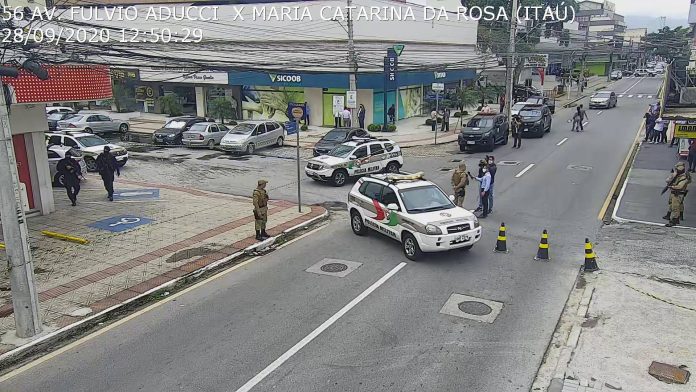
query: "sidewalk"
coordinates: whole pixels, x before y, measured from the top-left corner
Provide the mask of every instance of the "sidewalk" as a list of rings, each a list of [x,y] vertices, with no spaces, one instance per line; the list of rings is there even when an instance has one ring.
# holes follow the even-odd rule
[[[254,238],[254,222],[251,199],[172,186],[117,179],[115,202],[109,203],[97,175],[89,175],[80,193],[77,207],[70,207],[63,188],[54,189],[57,211],[51,215],[28,218],[37,289],[41,304],[40,313],[47,330],[53,330],[73,324],[85,318],[143,295],[149,291],[178,278],[194,273],[223,259],[232,259],[252,250],[258,243]],[[295,204],[280,200],[270,200],[268,234],[278,236],[289,230],[295,230],[325,216],[326,209],[316,206],[303,206],[301,214]],[[8,272],[0,272],[0,334],[15,329]],[[88,239],[89,243],[84,245],[52,239],[41,235],[43,229]],[[0,354],[16,348],[11,344],[14,333],[9,332],[0,341]],[[0,263],[6,264],[5,252],[0,249]],[[267,240],[263,245],[270,245],[274,240]]]
[[[679,159],[676,146],[669,149],[669,144],[651,144],[641,143],[632,166],[618,198],[613,214],[613,219],[619,222],[634,222],[663,226],[668,221],[661,219],[668,210],[668,202],[669,192],[661,194],[671,170]],[[684,220],[679,224],[684,227],[696,228],[696,197],[693,190],[686,197],[684,203]]]

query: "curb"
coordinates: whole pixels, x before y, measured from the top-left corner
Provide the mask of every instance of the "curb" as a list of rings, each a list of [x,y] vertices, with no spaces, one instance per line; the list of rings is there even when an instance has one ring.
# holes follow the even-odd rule
[[[282,243],[285,238],[294,233],[309,228],[329,218],[329,211],[324,208],[324,213],[307,221],[285,230],[279,235],[249,246],[242,250],[178,278],[173,279],[143,293],[72,324],[59,329],[19,347],[0,355],[0,368],[5,372],[15,365],[19,364],[23,360],[43,351],[49,352],[61,341],[78,335],[83,331],[93,328],[113,316],[127,311],[129,306],[137,306],[146,303],[148,298],[165,289],[173,287],[180,283],[196,278],[205,273],[222,268],[239,259],[267,249],[277,243]]]

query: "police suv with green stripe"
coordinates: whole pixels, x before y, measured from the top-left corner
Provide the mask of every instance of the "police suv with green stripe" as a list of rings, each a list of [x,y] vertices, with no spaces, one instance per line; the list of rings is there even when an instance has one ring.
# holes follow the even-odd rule
[[[366,138],[353,138],[353,140],[339,145],[327,154],[310,159],[305,168],[306,175],[314,180],[328,182],[335,186],[344,186],[348,178],[382,172],[393,173],[398,173],[403,164],[403,158],[401,150],[395,142],[388,139]]]

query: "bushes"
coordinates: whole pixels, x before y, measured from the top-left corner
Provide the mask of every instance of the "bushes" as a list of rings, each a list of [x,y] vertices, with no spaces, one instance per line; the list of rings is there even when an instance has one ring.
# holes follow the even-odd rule
[[[395,132],[397,128],[396,125],[392,124],[387,125],[383,130],[383,128],[382,124],[369,124],[367,128],[368,132]]]
[[[392,124],[389,124],[386,129],[385,132],[395,132],[397,128],[396,125]]]
[[[464,111],[460,112],[458,111],[453,114],[453,117],[458,118],[463,116],[467,116],[469,114],[468,111]]]

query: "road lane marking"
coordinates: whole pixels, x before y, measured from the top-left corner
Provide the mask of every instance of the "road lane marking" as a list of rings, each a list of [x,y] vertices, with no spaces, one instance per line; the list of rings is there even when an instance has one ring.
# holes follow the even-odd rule
[[[259,373],[242,386],[235,392],[248,392],[255,386],[294,355],[337,321],[344,315],[368,296],[404,267],[408,263],[402,262],[373,284],[318,327],[288,350]]]
[[[622,98],[625,96],[622,94],[621,94],[617,97]]]
[[[604,111],[599,111],[595,114],[599,115]]]
[[[525,173],[533,167],[536,165],[532,163],[533,164],[530,164],[524,169],[515,176],[515,178],[518,178],[525,174]]]
[[[561,145],[569,139],[567,137],[563,139],[558,143],[555,145],[559,146]]]
[[[155,303],[92,333],[69,344],[55,351],[49,353],[0,377],[0,384],[20,374],[54,358],[83,344],[129,321],[176,299],[204,285],[222,277],[263,257],[264,256],[258,256],[242,262],[204,280],[162,299]],[[300,236],[280,245],[276,250],[283,248],[321,230],[325,229],[326,224],[322,224],[312,230]]]
[[[648,99],[652,99],[654,97],[652,95],[648,95],[647,97]]]
[[[644,79],[642,78],[641,77],[638,81],[631,86],[625,91],[621,94],[626,94],[638,84]],[[629,97],[631,97],[630,95]]]
[[[632,98],[634,96],[632,95],[628,95],[628,98]]]
[[[638,95],[637,98],[643,98],[643,95]]]
[[[584,126],[588,124],[588,121],[585,121],[582,125]]]

